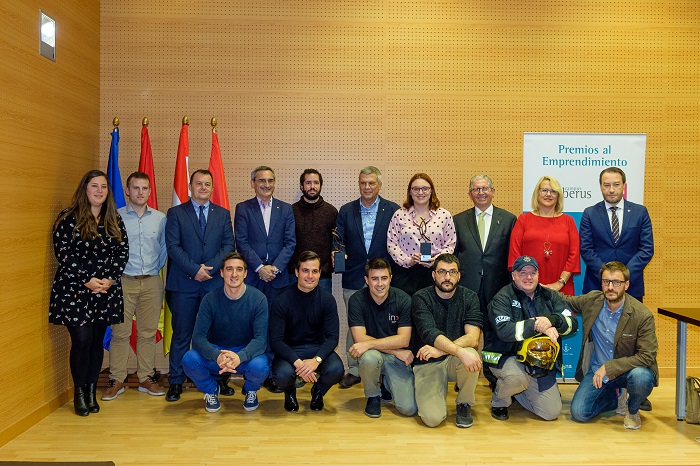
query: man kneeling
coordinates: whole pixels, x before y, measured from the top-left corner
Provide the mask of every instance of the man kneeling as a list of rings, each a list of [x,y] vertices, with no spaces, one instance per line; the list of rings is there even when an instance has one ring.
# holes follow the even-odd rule
[[[377,418],[381,416],[381,402],[380,377],[383,373],[383,386],[387,387],[393,398],[397,410],[403,415],[412,416],[417,412],[414,390],[414,378],[411,364],[414,358],[409,346],[411,337],[411,298],[401,290],[390,286],[391,278],[391,268],[387,260],[377,258],[369,261],[365,268],[365,281],[367,286],[352,295],[348,303],[348,320],[354,342],[349,351],[352,356],[359,359],[359,371],[367,401],[364,412],[368,417]]]
[[[630,283],[630,272],[622,262],[613,261],[604,264],[600,271],[602,291],[592,291],[579,297],[563,297],[574,311],[582,314],[583,328],[583,347],[578,363],[575,377],[580,383],[571,402],[572,419],[579,422],[586,422],[601,413],[615,409],[618,414],[625,416],[623,424],[626,429],[637,429],[641,428],[640,405],[650,394],[653,388],[658,385],[658,369],[656,358],[658,348],[653,314],[639,301],[626,293]]]
[[[562,409],[561,396],[557,385],[554,364],[558,355],[558,337],[575,333],[578,323],[557,293],[539,284],[538,265],[533,257],[521,256],[515,260],[512,270],[513,282],[500,290],[488,306],[488,325],[486,329],[483,357],[496,379],[491,402],[491,416],[499,421],[509,419],[508,409],[514,397],[524,408],[545,420],[557,419]],[[539,336],[537,340],[531,343],[531,338]]]
[[[253,287],[248,287],[243,283],[247,273],[246,262],[238,252],[231,252],[224,257],[220,273],[224,281],[224,286],[209,293],[202,299],[196,319],[192,341],[193,348],[186,353],[182,362],[184,371],[198,389],[205,393],[205,409],[209,412],[219,411],[220,407],[217,379],[219,374],[228,373],[236,373],[245,377],[244,392],[246,396],[243,406],[246,411],[256,410],[259,406],[257,392],[269,373],[269,361],[265,352],[267,344],[268,320],[268,307],[266,298],[263,293]]]

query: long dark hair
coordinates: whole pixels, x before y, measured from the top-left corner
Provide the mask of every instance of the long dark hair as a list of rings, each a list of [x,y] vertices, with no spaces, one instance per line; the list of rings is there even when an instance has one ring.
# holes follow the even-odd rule
[[[108,190],[106,199],[101,206],[100,221],[104,224],[107,235],[115,238],[121,242],[122,237],[117,218],[117,209],[112,194],[108,179],[106,174],[99,170],[91,170],[84,175],[78,185],[73,195],[71,205],[59,215],[53,226],[54,231],[59,223],[72,214],[76,220],[75,230],[79,231],[82,238],[88,238],[93,239],[98,236],[98,223],[91,211],[91,206],[87,197],[87,187],[90,181],[97,177],[103,177],[107,180]]]

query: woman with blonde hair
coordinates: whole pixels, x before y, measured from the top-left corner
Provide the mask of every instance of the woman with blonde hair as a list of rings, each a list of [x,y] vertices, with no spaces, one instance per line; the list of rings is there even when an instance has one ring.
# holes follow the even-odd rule
[[[456,233],[452,216],[446,209],[441,208],[432,179],[426,173],[417,173],[410,179],[407,190],[407,196],[402,208],[395,212],[390,222],[387,237],[387,250],[396,264],[393,273],[391,285],[403,290],[411,296],[420,289],[433,284],[431,270],[435,257],[443,253],[453,253],[456,245]],[[430,243],[430,254],[422,258],[420,243]]]
[[[53,226],[52,234],[54,251],[58,264],[51,292],[49,312],[49,323],[66,326],[71,338],[70,366],[74,387],[74,411],[81,417],[100,411],[96,398],[96,387],[103,360],[103,338],[108,325],[123,322],[123,299],[120,278],[127,263],[129,250],[126,230],[116,208],[106,175],[98,170],[92,170],[83,176],[73,196],[71,205],[60,213]]]
[[[552,176],[543,176],[537,183],[532,195],[531,202],[532,211],[519,216],[511,233],[509,257],[509,268],[518,257],[525,255],[535,258],[539,266],[539,282],[546,287],[570,295],[574,295],[572,275],[580,272],[580,240],[574,219],[563,212],[564,206],[564,194],[560,183]]]

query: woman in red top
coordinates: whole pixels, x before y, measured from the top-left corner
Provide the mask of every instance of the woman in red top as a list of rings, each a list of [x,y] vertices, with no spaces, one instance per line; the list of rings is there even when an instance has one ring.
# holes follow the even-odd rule
[[[520,215],[516,222],[511,235],[509,257],[509,269],[518,257],[525,255],[534,257],[539,265],[539,281],[543,286],[573,296],[574,290],[572,274],[580,272],[580,239],[573,217],[563,213],[563,191],[559,182],[554,177],[544,176],[538,182],[532,196],[532,212]]]

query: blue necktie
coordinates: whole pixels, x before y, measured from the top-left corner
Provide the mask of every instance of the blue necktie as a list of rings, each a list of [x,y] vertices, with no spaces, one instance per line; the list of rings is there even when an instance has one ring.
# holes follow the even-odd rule
[[[206,225],[206,219],[204,213],[204,206],[199,205],[199,223],[201,230],[203,236],[204,236]]]

